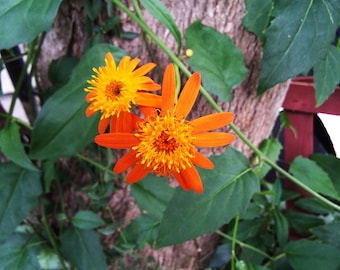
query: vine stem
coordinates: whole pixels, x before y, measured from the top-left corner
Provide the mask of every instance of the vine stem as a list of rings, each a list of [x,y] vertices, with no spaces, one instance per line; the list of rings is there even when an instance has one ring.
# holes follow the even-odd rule
[[[67,269],[65,263],[56,243],[55,238],[52,234],[52,233],[48,224],[47,221],[45,210],[45,208],[43,204],[43,201],[40,197],[40,208],[42,217],[41,219],[47,236],[50,243],[55,251],[60,262],[63,270],[65,270]]]
[[[234,270],[235,270],[235,260],[237,259],[236,256],[235,248],[236,248],[237,233],[239,220],[240,216],[238,213],[235,218],[235,222],[233,230],[232,243],[231,260],[231,269]]]
[[[225,238],[229,240],[233,241],[241,246],[241,247],[246,248],[255,252],[262,255],[272,261],[275,259],[269,255],[261,250],[253,246],[236,239],[237,238],[232,237],[227,234],[226,234],[219,230],[217,230],[216,233]]]
[[[340,207],[326,198],[316,192],[307,186],[298,179],[293,176],[284,170],[266,156],[249,140],[243,132],[241,132],[235,124],[231,123],[229,126],[240,139],[261,159],[270,166],[282,175],[321,201],[330,206],[340,212]],[[118,0],[112,0],[116,5],[136,22],[147,35],[163,50],[179,69],[181,69],[184,74],[189,77],[191,73],[183,63],[167,46],[147,25],[143,20],[138,17],[127,7]],[[218,112],[222,112],[223,111],[219,105],[215,101],[205,88],[201,86],[200,91],[201,93],[215,110]]]
[[[27,58],[25,62],[22,70],[19,76],[19,78],[17,83],[15,86],[15,90],[13,94],[9,110],[8,114],[12,117],[14,109],[17,97],[18,97],[19,93],[20,90],[24,81],[25,76],[29,65],[33,57],[34,49],[35,44],[36,40],[31,43],[30,44],[28,50]],[[10,117],[6,119],[5,127],[6,126],[7,127],[10,123],[11,117]]]

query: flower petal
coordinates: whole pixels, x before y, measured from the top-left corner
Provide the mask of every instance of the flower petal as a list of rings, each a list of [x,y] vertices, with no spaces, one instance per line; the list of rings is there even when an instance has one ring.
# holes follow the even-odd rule
[[[191,189],[190,186],[187,185],[184,180],[181,174],[176,172],[173,173],[173,174],[175,178],[178,183],[183,189],[183,190],[188,191]]]
[[[190,125],[193,126],[193,133],[199,133],[208,131],[223,127],[227,125],[232,122],[234,118],[234,114],[229,112],[220,112],[222,113],[217,113],[204,116],[191,121],[190,120]]]
[[[118,161],[114,167],[113,171],[118,174],[123,172],[125,171],[132,166],[138,161],[138,158],[136,158],[136,152],[132,150],[131,150],[121,157]]]
[[[137,163],[129,173],[126,178],[126,182],[131,184],[139,181],[147,175],[151,170],[142,165],[138,163]]]
[[[182,170],[180,173],[184,183],[196,192],[196,193],[201,194],[203,191],[203,185],[199,174],[197,170],[193,165],[192,167],[185,169],[187,170]]]
[[[153,69],[156,65],[155,63],[148,63],[140,67],[133,72],[133,76],[142,76],[144,75]]]
[[[166,68],[162,84],[162,108],[161,106],[162,112],[162,116],[166,115],[167,110],[172,110],[174,106],[176,89],[176,83],[175,72],[173,64],[169,64]]]
[[[136,98],[136,104],[143,105],[141,106],[146,106],[156,108],[160,108],[162,103],[162,98],[161,96],[145,92],[138,91]]]
[[[100,119],[98,127],[98,132],[99,134],[103,134],[106,130],[108,126],[110,118],[102,118],[104,119]]]
[[[89,105],[86,110],[85,113],[86,117],[91,117],[92,115],[96,113],[97,112],[93,110],[91,105]]]
[[[96,136],[94,139],[95,143],[96,143],[101,146],[106,146],[104,147],[112,148],[123,149],[132,147],[139,143],[139,139],[136,137],[131,133],[104,133],[106,134],[101,134]]]
[[[106,65],[107,65],[114,69],[115,71],[116,69],[116,64],[113,56],[109,51],[107,54],[106,52],[105,61]]]
[[[212,161],[205,156],[199,152],[196,151],[195,156],[191,159],[192,163],[202,168],[207,169],[213,169],[214,167],[214,165]]]
[[[137,116],[129,112],[121,111],[119,118],[115,115],[111,117],[110,128],[110,133],[122,132],[125,133],[132,133],[132,132],[136,127],[136,122],[140,120],[141,119]]]
[[[175,114],[177,117],[181,117],[185,118],[189,113],[197,97],[199,91],[200,85],[201,84],[200,73],[196,72],[188,79],[182,91],[178,100],[178,102],[175,109]]]
[[[139,106],[140,110],[145,117],[147,117],[153,115],[157,115],[157,111],[156,108],[145,106]]]
[[[194,142],[194,145],[198,147],[211,147],[224,146],[229,144],[235,140],[235,135],[229,133],[217,132],[204,132],[206,133],[195,134],[196,138]]]

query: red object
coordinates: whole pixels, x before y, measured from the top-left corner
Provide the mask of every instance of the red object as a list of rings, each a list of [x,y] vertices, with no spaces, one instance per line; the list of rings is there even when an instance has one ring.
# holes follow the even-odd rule
[[[295,128],[297,135],[295,136],[291,129],[287,128],[284,131],[284,136],[285,160],[288,164],[292,162],[294,158],[300,155],[307,157],[313,153],[313,115],[319,113],[324,113],[336,115],[340,115],[340,87],[337,87],[334,93],[320,106],[316,107],[314,84],[313,77],[299,77],[292,80],[282,106],[286,112],[290,123]]]
[[[306,157],[308,157],[314,152],[313,145],[314,134],[313,129],[313,119],[315,114],[320,113],[324,113],[336,115],[340,115],[340,87],[337,87],[334,93],[320,106],[316,107],[315,91],[313,77],[299,77],[292,80],[282,106],[286,112],[290,123],[296,129],[296,136],[291,129],[287,128],[284,129],[284,156],[285,164],[289,164],[299,155]],[[290,181],[285,181],[285,187],[299,191],[302,196],[311,196],[307,192],[303,190]],[[287,201],[287,209],[297,209],[294,205],[294,201]],[[300,238],[292,231],[289,237],[294,238]]]

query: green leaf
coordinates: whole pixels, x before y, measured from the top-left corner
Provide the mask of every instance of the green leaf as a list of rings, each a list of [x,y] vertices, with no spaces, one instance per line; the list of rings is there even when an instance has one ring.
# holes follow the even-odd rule
[[[131,194],[135,199],[141,211],[142,211],[151,215],[157,219],[161,220],[164,211],[167,205],[174,193],[176,189],[170,187],[166,178],[153,175],[149,175],[142,181],[131,186]]]
[[[288,261],[293,268],[298,270],[306,269],[321,270],[325,269],[330,270],[336,270],[340,265],[340,261],[339,250],[338,250],[331,246],[314,241],[306,240],[300,240],[298,241],[292,241],[285,247],[285,251]]]
[[[122,243],[127,244],[133,245],[137,249],[141,249],[145,247],[145,245],[154,245],[157,236],[160,220],[155,218],[155,217],[148,213],[142,213],[141,216],[136,219],[132,220],[132,221],[121,233]]]
[[[313,70],[314,72],[315,91],[316,97],[316,106],[320,106],[335,90],[340,81],[340,50],[334,46],[330,46],[330,48],[324,58],[316,64]]]
[[[243,212],[247,207],[254,192],[259,191],[259,181],[256,176],[249,167],[249,161],[243,154],[229,147],[225,153],[219,156],[211,157],[211,159],[215,165],[215,170],[199,170],[205,189],[203,193],[199,195],[193,192],[187,192],[178,188],[169,203],[160,225],[157,241],[157,246],[160,247],[180,243],[198,236],[205,233],[213,232],[224,224],[228,222],[239,213]]]
[[[271,161],[275,162],[278,160],[280,152],[281,152],[282,146],[278,139],[266,139],[260,144],[259,148],[265,156],[267,156]],[[265,177],[268,172],[270,171],[271,167],[267,164],[263,162],[262,161],[261,165],[256,168],[257,177],[261,179]]]
[[[12,161],[18,165],[29,170],[38,171],[38,169],[32,162],[27,155],[22,144],[20,137],[20,131],[19,127],[15,122],[11,122],[9,126],[3,128],[0,132],[0,149],[8,159]]]
[[[125,54],[119,49],[110,45],[101,44],[91,48],[82,58],[74,70],[71,77],[70,81],[49,98],[42,108],[34,124],[32,134],[32,140],[30,156],[35,159],[56,159],[62,157],[74,155],[80,151],[89,143],[93,141],[93,137],[97,134],[97,128],[99,119],[99,115],[88,118],[85,115],[85,111],[88,104],[85,100],[86,92],[83,90],[86,85],[86,80],[90,79],[93,74],[92,68],[97,67],[104,64],[104,59],[106,52],[111,51],[117,61]]]
[[[340,181],[339,177],[340,173],[340,159],[334,156],[329,155],[317,154],[312,154],[311,159],[315,161],[328,175],[332,181],[333,184],[338,193],[339,195],[340,193]]]
[[[228,101],[232,99],[231,90],[240,84],[244,78],[247,72],[244,64],[242,52],[237,48],[229,37],[217,31],[211,27],[203,25],[200,21],[196,21],[187,28],[185,32],[186,46],[189,49],[193,50],[193,56],[189,58],[188,64],[196,71],[201,73],[203,85],[212,93],[217,95],[221,101]]]
[[[98,234],[91,230],[82,230],[72,227],[63,232],[60,238],[61,242],[61,250],[65,258],[67,258],[71,263],[74,266],[78,269],[85,270],[90,270],[97,269],[95,270],[107,269],[105,257],[100,243]]]
[[[259,0],[255,1],[251,0],[247,0],[245,1],[246,7],[246,13],[244,17],[243,18],[243,24],[245,28],[254,33],[258,36],[260,40],[261,40],[263,44],[265,40],[265,36],[264,33],[270,21],[270,18],[273,6],[272,0]]]
[[[175,191],[175,189],[170,187],[166,178],[156,176],[152,175],[148,175],[144,180],[131,186],[131,194],[135,199],[141,211],[141,216],[133,220],[122,233],[124,243],[134,244],[138,248],[143,248],[146,244],[153,245],[156,239],[160,222],[164,211],[168,203]]]
[[[312,189],[317,192],[338,199],[340,198],[338,193],[328,175],[316,162],[299,156],[293,160],[290,166],[289,171],[304,184]]]
[[[324,224],[324,220],[319,217],[312,214],[308,214],[292,211],[286,211],[285,215],[290,225],[297,233],[304,234],[309,234],[309,230],[314,227],[319,226]]]
[[[41,269],[37,256],[38,256],[37,243],[32,241],[32,237],[28,235],[20,234],[13,234],[4,242],[0,244],[0,269],[9,269],[32,270],[37,270]]]
[[[331,223],[316,227],[315,227],[310,230],[311,232],[325,243],[340,249],[340,241],[339,243],[340,235],[340,220],[336,220],[332,222]]]
[[[42,191],[40,180],[40,173],[35,171],[26,170],[12,163],[1,163],[0,168],[0,239],[5,238],[8,234],[12,233],[19,224],[37,204],[38,198]]]
[[[336,211],[332,207],[327,205],[319,200],[319,199],[313,197],[311,198],[303,198],[296,200],[294,204],[300,208],[309,212],[316,214],[327,215],[327,214]]]
[[[288,222],[286,218],[280,211],[278,208],[275,208],[273,215],[276,230],[275,231],[277,240],[280,246],[284,246],[287,242],[288,238],[289,228]]]
[[[56,15],[59,6],[62,0],[47,1],[35,0],[11,0],[7,1],[1,1],[0,6],[0,24],[7,27],[2,27],[2,31],[0,33],[0,49],[8,49],[20,43],[26,43],[32,41],[40,32],[49,30]]]
[[[157,0],[141,0],[142,5],[148,10],[153,17],[154,17],[167,28],[174,37],[177,43],[178,47],[178,53],[180,50],[182,45],[181,42],[181,33],[176,24],[168,9],[166,7],[161,1]]]
[[[271,23],[266,32],[266,42],[263,48],[263,58],[261,62],[261,71],[258,92],[259,94],[279,83],[296,76],[301,73],[306,73],[319,61],[325,56],[330,45],[334,39],[340,16],[339,0],[326,0],[322,1],[306,0],[297,1],[285,0],[276,0],[273,12],[274,18]]]
[[[102,4],[103,2],[100,0],[83,0],[83,4],[86,12],[88,16],[92,21],[96,19],[98,16],[101,10]]]
[[[79,211],[73,216],[71,221],[74,226],[80,229],[94,229],[105,224],[104,220],[99,216],[95,213],[91,211],[87,210],[82,210],[80,211]]]

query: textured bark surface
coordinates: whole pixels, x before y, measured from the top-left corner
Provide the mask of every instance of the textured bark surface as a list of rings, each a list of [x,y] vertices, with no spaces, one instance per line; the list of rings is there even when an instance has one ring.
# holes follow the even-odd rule
[[[260,97],[256,97],[256,91],[259,72],[259,62],[261,55],[261,51],[259,43],[255,36],[247,31],[242,26],[242,19],[245,13],[244,0],[223,1],[201,0],[164,0],[163,2],[169,9],[182,32],[193,22],[198,19],[204,24],[215,28],[221,32],[230,36],[238,48],[242,50],[248,73],[242,84],[233,91],[233,102],[220,104],[225,110],[234,112],[236,117],[235,123],[243,133],[247,135],[250,140],[257,145],[270,134],[287,89],[287,84],[280,84]],[[43,48],[39,66],[43,86],[48,86],[47,75],[47,67],[51,60],[66,54],[74,56],[79,56],[83,53],[85,41],[84,25],[84,13],[80,0],[74,1],[64,1],[60,9],[58,16],[51,33],[48,33]],[[178,245],[155,250],[149,247],[141,251],[144,259],[153,258],[163,267],[160,269],[203,269],[218,243],[219,239],[216,235],[204,235],[194,240]],[[168,57],[155,46],[144,41],[141,34],[140,37],[130,41],[126,41],[118,39],[113,40],[114,44],[127,51],[129,55],[136,56],[142,59],[142,64],[151,61],[158,63],[160,75],[169,61]],[[129,195],[129,187],[122,182],[122,189],[113,194],[109,204],[115,214],[123,219],[125,224],[138,214],[135,204]],[[175,41],[169,32],[146,12],[144,14],[150,28],[174,51],[178,50]],[[213,112],[210,105],[200,96],[190,117],[195,117]],[[122,28],[126,31],[141,32],[139,28],[126,14],[122,13]],[[250,157],[252,151],[238,138],[232,145]],[[217,149],[208,153],[215,154],[221,153],[225,149]],[[139,269],[147,269],[142,264]],[[181,51],[185,52],[185,43]],[[113,245],[111,241],[107,246]],[[154,75],[158,75],[156,70]],[[161,78],[156,79],[160,82]]]

